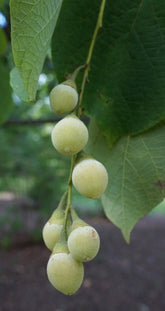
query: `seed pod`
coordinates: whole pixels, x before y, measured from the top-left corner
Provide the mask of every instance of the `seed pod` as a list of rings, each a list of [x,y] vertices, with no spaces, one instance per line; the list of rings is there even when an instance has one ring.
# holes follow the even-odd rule
[[[81,262],[86,262],[92,260],[97,254],[99,249],[100,243],[100,239],[98,234],[96,230],[81,219],[77,214],[73,206],[71,204],[71,214],[72,222],[71,231],[69,235],[68,242],[68,248],[73,257],[77,260]]]
[[[76,164],[73,170],[72,177],[72,181],[74,186],[79,193],[88,198],[94,199],[98,199],[104,192],[107,186],[108,182],[108,175],[106,170],[103,164],[96,160],[91,158],[86,158],[88,159],[84,159]]]
[[[64,210],[66,202],[67,197],[67,193],[65,193],[62,198],[57,208],[53,213],[49,220],[48,221],[45,225],[43,229],[43,238],[44,242],[48,249],[49,249],[52,251],[55,245],[59,239],[63,226],[65,214]]]
[[[58,85],[53,88],[50,94],[50,104],[51,108],[55,113],[60,115],[65,114],[72,112],[75,108],[78,102],[78,94],[76,88],[76,86],[74,82],[70,80],[68,80]]]
[[[66,155],[73,155],[77,153],[84,148],[88,140],[88,132],[87,128],[84,123],[75,116],[71,115],[66,117],[57,123],[54,128],[51,136],[52,142],[54,146],[61,154]]]
[[[69,250],[73,257],[75,259],[81,262],[86,262],[91,260],[97,255],[100,245],[100,240],[99,236],[97,232],[92,226],[87,225],[82,227],[78,227],[71,232],[68,239],[68,246]]]
[[[54,246],[57,242],[59,239],[61,231],[63,227],[63,222],[62,224],[50,223],[50,221],[48,221],[45,225],[43,229],[43,238],[44,242],[48,249],[52,251]]]
[[[47,272],[48,278],[52,285],[58,290],[66,295],[71,295],[73,294],[78,290],[82,283],[84,274],[84,269],[82,263],[79,262],[75,260],[64,245],[58,242],[48,262],[47,268]]]

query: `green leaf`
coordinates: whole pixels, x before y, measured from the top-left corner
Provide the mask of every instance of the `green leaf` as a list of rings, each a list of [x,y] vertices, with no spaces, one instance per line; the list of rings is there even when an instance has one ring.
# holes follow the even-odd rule
[[[62,0],[33,0],[35,1],[27,0],[10,0],[11,20],[11,29],[12,47],[15,64],[18,70],[23,82],[26,91],[30,99],[34,101],[37,88],[39,75],[42,69],[43,64],[50,42],[59,13],[61,8]]]
[[[1,97],[0,104],[0,124],[1,124],[7,120],[12,110],[13,106],[13,102],[11,98],[11,90],[9,84],[9,76],[7,68],[7,67],[4,66],[0,59],[0,99]]]
[[[0,28],[0,56],[1,56],[6,52],[7,46],[7,39],[5,34],[3,30]]]
[[[113,148],[109,148],[104,137],[102,135],[95,123],[92,122],[90,128],[89,133],[91,138],[87,149],[90,154],[103,163],[107,169],[109,176],[109,184],[105,193],[102,197],[102,202],[106,215],[114,224],[120,228],[127,242],[129,241],[131,230],[138,221],[164,199],[165,195],[165,125],[153,129],[147,132],[134,137],[127,136],[122,138],[115,144]]]
[[[99,32],[94,49],[89,76],[89,81],[86,85],[83,104],[85,108],[86,113],[96,118],[100,127],[111,142],[121,136],[129,134],[130,135],[136,134],[150,128],[165,118],[165,35],[165,1],[159,0],[117,0],[115,1],[107,0],[105,10],[102,29]],[[61,81],[78,66],[85,62],[92,36],[94,30],[101,1],[64,0],[63,3],[60,16],[53,37],[52,45],[53,53],[53,60],[58,79]]]
[[[29,101],[29,97],[24,87],[23,82],[21,78],[17,69],[18,68],[13,68],[10,73],[10,84],[12,88],[16,95],[20,97],[21,100],[27,102],[25,101]]]
[[[0,9],[3,7],[5,0],[0,0]]]

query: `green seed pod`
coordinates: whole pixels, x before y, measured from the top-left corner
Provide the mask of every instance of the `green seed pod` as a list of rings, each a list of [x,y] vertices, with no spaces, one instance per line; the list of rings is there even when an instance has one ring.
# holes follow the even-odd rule
[[[43,238],[44,242],[48,249],[52,251],[54,246],[57,242],[59,239],[61,231],[63,227],[63,221],[62,224],[51,223],[48,221],[45,225],[43,229]]]
[[[75,259],[81,262],[86,262],[92,260],[97,254],[99,249],[100,243],[100,239],[98,234],[96,230],[81,219],[77,214],[73,206],[71,204],[71,212],[72,224],[71,229],[68,240],[68,248],[74,259]]]
[[[50,94],[50,104],[51,108],[55,113],[60,115],[69,113],[74,110],[78,102],[78,95],[74,81],[70,80],[68,80],[58,85],[53,88]]]
[[[65,193],[62,198],[57,208],[53,213],[51,217],[45,225],[43,229],[43,238],[44,242],[48,249],[49,249],[52,251],[55,245],[59,239],[63,226],[65,214],[64,209],[66,204],[67,194],[68,193]]]
[[[60,219],[56,218],[53,219],[55,220],[50,219],[45,225],[42,233],[44,242],[48,249],[52,251],[53,249],[60,237],[61,232],[63,228],[64,217]],[[71,223],[69,219],[68,218],[67,225],[67,234],[69,235],[70,233]]]
[[[88,140],[88,132],[87,128],[84,123],[75,116],[71,115],[66,117],[57,123],[54,128],[51,136],[52,142],[54,146],[61,154],[66,155],[73,155],[77,153],[84,148]]]
[[[73,170],[72,177],[72,181],[74,186],[79,193],[88,198],[94,199],[98,199],[104,192],[107,186],[108,182],[108,176],[107,171],[104,166],[103,164],[96,160],[91,158],[86,158],[88,159],[84,159],[76,164]]]
[[[74,259],[67,249],[67,247],[63,242],[59,243],[58,241],[57,245],[53,251],[53,253],[50,258],[47,265],[47,272],[48,278],[51,284],[58,290],[66,295],[71,295],[75,293],[80,287],[82,283],[84,274],[84,269],[82,263],[79,262]]]
[[[73,257],[75,259],[81,262],[86,262],[92,260],[97,254],[99,250],[100,244],[100,240],[99,236],[97,232],[92,226],[87,225],[82,227],[78,227],[71,232],[68,239],[68,246],[69,250]]]

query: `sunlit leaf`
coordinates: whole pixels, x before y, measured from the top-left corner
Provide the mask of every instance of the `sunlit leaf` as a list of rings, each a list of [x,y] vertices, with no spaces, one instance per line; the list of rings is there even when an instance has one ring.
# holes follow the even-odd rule
[[[12,47],[15,64],[18,70],[23,82],[26,91],[30,99],[34,101],[37,88],[39,75],[42,69],[44,60],[48,49],[53,32],[55,27],[60,10],[62,2],[62,0],[33,0],[35,1],[27,0],[10,0],[11,18],[11,29]]]
[[[28,95],[25,89],[21,78],[17,69],[18,68],[13,68],[10,73],[10,83],[13,90],[16,95],[20,97],[20,99],[24,101],[28,101],[29,99]]]

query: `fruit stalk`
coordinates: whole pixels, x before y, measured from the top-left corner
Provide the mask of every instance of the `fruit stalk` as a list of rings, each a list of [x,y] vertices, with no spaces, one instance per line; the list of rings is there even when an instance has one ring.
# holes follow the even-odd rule
[[[64,223],[65,233],[67,230],[67,221],[70,208],[71,204],[71,200],[72,184],[72,174],[74,166],[75,160],[75,156],[74,154],[71,158],[71,164],[70,173],[68,181],[68,194],[67,203],[65,211],[65,216]]]
[[[82,114],[82,100],[85,87],[85,84],[88,76],[89,68],[93,52],[94,46],[99,29],[103,26],[102,25],[104,10],[106,2],[106,0],[102,0],[99,12],[97,21],[93,35],[89,49],[85,65],[80,66],[76,72],[75,76],[76,74],[77,76],[77,71],[78,71],[84,67],[84,73],[82,81],[80,93],[79,98],[77,113],[78,118],[80,118]],[[68,199],[66,208],[65,213],[65,218],[64,225],[66,228],[67,219],[70,208],[71,201],[72,181],[72,174],[75,163],[76,157],[76,155],[73,155],[71,159],[71,165],[70,174],[68,182]]]
[[[77,76],[81,70],[86,68],[86,65],[82,65],[77,68],[76,69],[72,74],[70,78],[71,80],[75,81],[77,77]]]
[[[77,114],[78,117],[80,118],[82,114],[82,100],[85,87],[85,85],[87,80],[90,67],[90,64],[92,56],[95,43],[97,35],[99,30],[102,26],[103,17],[106,1],[107,0],[102,0],[96,25],[93,35],[90,45],[86,61],[85,66],[84,74],[83,76],[80,93],[79,98]]]

